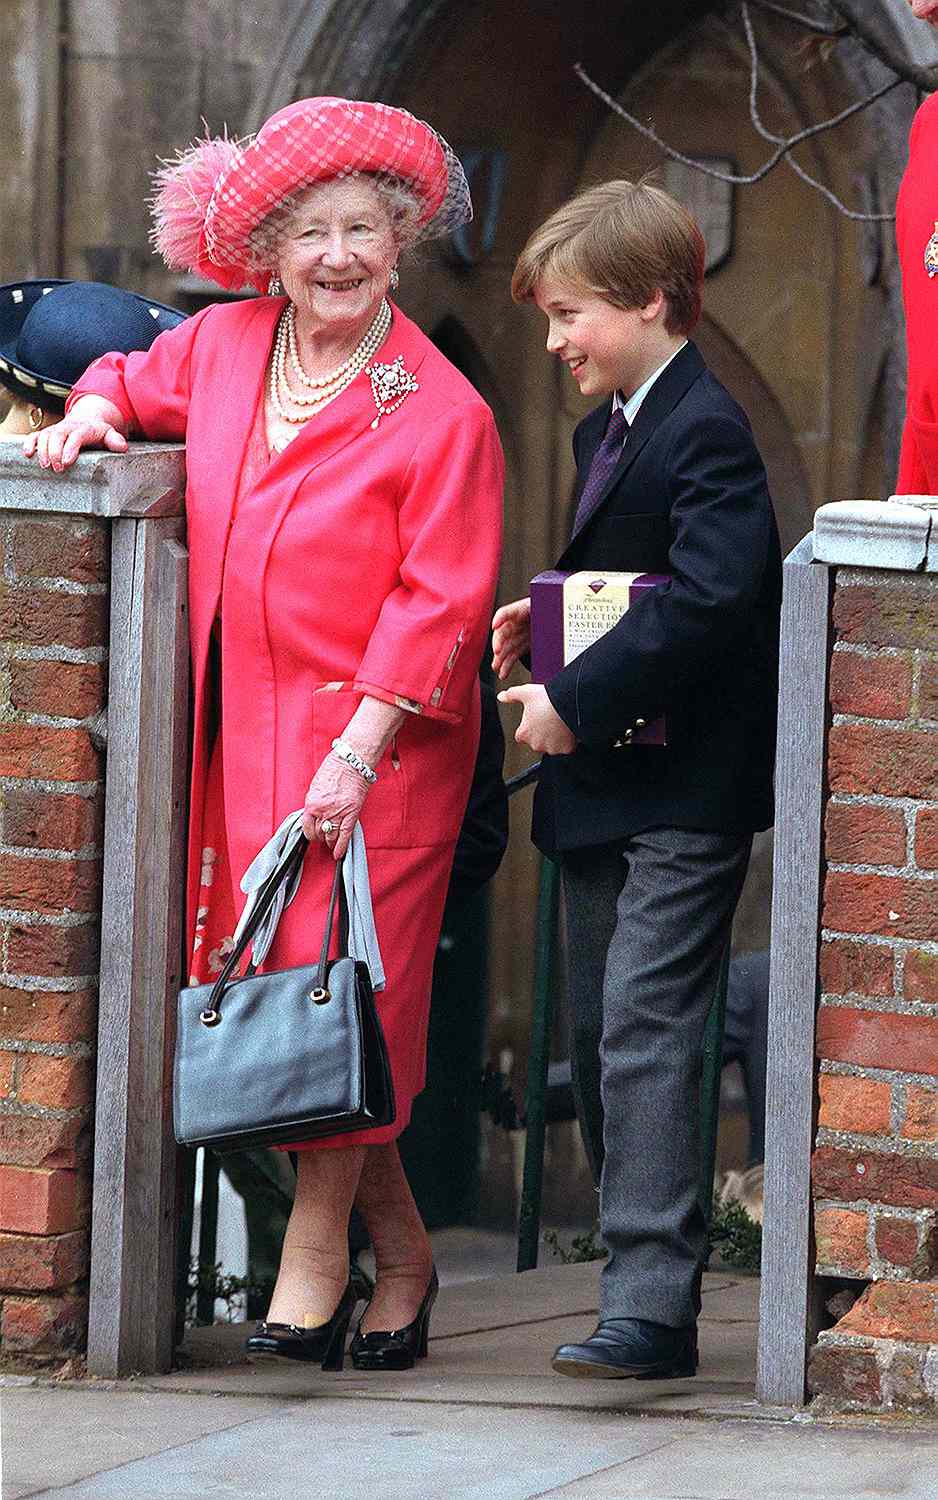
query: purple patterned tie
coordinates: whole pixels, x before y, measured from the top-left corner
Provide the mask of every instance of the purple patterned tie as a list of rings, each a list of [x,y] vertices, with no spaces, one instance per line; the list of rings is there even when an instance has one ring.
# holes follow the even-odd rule
[[[605,486],[621,457],[624,442],[629,426],[621,406],[615,405],[612,410],[604,437],[593,457],[575,515],[573,530],[575,536],[592,513]]]

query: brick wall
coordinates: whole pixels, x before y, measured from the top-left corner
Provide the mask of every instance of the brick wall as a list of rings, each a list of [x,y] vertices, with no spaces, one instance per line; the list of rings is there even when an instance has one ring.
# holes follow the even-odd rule
[[[96,742],[106,698],[108,521],[9,512],[1,519],[0,644],[0,1355],[16,1359],[60,1356],[83,1346],[86,1328],[91,1114],[93,1097],[104,763]]]
[[[833,609],[834,641],[830,675],[829,794],[825,822],[826,859],[817,1044],[820,1071],[818,1130],[813,1170],[818,1271],[859,1282],[860,1297],[813,1349],[809,1383],[816,1394],[869,1408],[933,1409],[938,1403],[938,577],[841,569],[836,574]]]

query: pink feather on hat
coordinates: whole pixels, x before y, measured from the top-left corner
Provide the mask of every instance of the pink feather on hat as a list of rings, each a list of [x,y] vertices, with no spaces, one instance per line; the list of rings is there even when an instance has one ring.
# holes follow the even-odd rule
[[[153,176],[155,190],[149,202],[152,218],[150,241],[170,269],[198,271],[232,290],[244,284],[247,276],[237,267],[219,267],[208,258],[204,234],[205,217],[217,183],[242,155],[242,145],[225,135],[197,140],[174,159],[165,162]]]

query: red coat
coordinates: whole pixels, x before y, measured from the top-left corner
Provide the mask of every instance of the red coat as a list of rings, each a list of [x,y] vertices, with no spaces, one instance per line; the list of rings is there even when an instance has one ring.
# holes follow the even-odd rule
[[[906,413],[896,493],[938,495],[938,94],[932,94],[920,107],[911,126],[909,160],[898,195],[896,232],[901,267],[908,359],[908,381]],[[929,275],[925,252],[936,274]]]
[[[503,464],[492,414],[473,388],[399,309],[379,359],[402,358],[420,385],[373,430],[376,407],[364,374],[305,428],[233,507],[282,299],[265,298],[209,308],[157,339],[147,353],[111,354],[90,367],[74,389],[109,397],[148,439],[186,441],[190,622],[195,714],[188,878],[190,952],[201,863],[202,812],[208,759],[209,639],[216,615],[222,620],[222,724],[226,834],[234,882],[287,813],[302,805],[311,778],[365,693],[393,702],[398,695],[416,703],[380,764],[362,816],[388,987],[379,1000],[398,1094],[396,1127],[360,1139],[388,1139],[406,1125],[412,1097],[422,1087],[431,972],[452,854],[468,793],[478,738],[478,667],[487,636],[499,560]],[[331,859],[320,847],[310,850],[299,895],[286,912],[268,961],[271,969],[309,962],[321,934]]]

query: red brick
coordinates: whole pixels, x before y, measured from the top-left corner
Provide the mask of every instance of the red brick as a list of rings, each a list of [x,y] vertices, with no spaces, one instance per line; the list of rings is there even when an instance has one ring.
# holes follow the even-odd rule
[[[833,607],[833,622],[839,638],[857,644],[931,650],[938,635],[938,592],[927,587],[916,589],[895,586],[886,581],[875,585],[847,586],[841,585],[836,588]]]
[[[921,809],[917,815],[915,825],[915,862],[921,869],[938,870],[938,809]]]
[[[817,1344],[811,1350],[807,1375],[808,1390],[814,1395],[824,1395],[838,1402],[858,1404],[868,1409],[874,1409],[880,1405],[882,1397],[879,1370],[875,1354],[870,1350],[830,1344]]]
[[[894,951],[883,945],[853,943],[846,940],[834,940],[822,943],[820,951],[820,973],[823,992],[837,995],[858,994],[870,997],[891,997],[894,992]]]
[[[54,1234],[80,1228],[83,1222],[81,1185],[76,1171],[65,1169],[45,1170],[20,1168],[4,1165],[0,1169],[0,1229],[22,1233],[39,1234]]]
[[[829,694],[831,705],[835,713],[883,719],[903,719],[909,716],[912,688],[912,659],[891,656],[869,657],[843,652],[834,652],[831,662]]]
[[[65,1296],[52,1296],[25,1298],[8,1296],[4,1299],[0,1321],[0,1344],[6,1353],[60,1354],[82,1349],[85,1343],[87,1328],[87,1297],[69,1293]]]
[[[928,1014],[897,1013],[836,1006],[821,1006],[817,1021],[817,1053],[819,1057],[864,1067],[885,1068],[917,1073],[938,1074],[938,1018]]]
[[[74,860],[0,854],[0,906],[9,909],[35,910],[47,913],[66,911],[92,912],[100,909],[101,862],[97,860]]]
[[[88,1237],[86,1231],[75,1231],[53,1236],[21,1235],[0,1233],[0,1288],[10,1291],[49,1291],[66,1287],[87,1274],[88,1266]]]
[[[919,1227],[916,1221],[887,1218],[879,1218],[876,1223],[875,1234],[876,1249],[879,1256],[893,1265],[910,1269],[917,1259],[919,1244]]]
[[[900,810],[870,804],[847,804],[829,803],[825,823],[826,858],[833,863],[868,865],[890,865],[903,866],[906,862],[907,834],[905,818]]]
[[[938,1159],[849,1148],[823,1146],[817,1148],[813,1156],[812,1173],[816,1198],[838,1199],[848,1202],[868,1201],[896,1207],[923,1208],[938,1208]]]
[[[62,646],[77,648],[107,645],[108,637],[107,601],[105,596],[64,593],[49,589],[15,588],[0,583],[0,639],[21,645],[36,646]]]
[[[938,1004],[938,954],[919,950],[913,950],[907,953],[904,969],[904,994],[906,999]]]
[[[838,1325],[838,1331],[849,1332],[866,1337],[894,1339],[906,1342],[938,1343],[938,1282],[902,1282],[880,1281],[869,1285]]]
[[[38,1117],[26,1114],[4,1114],[0,1126],[0,1164],[17,1167],[72,1168],[86,1163],[90,1155],[91,1141],[91,1121],[74,1116],[63,1118]]]
[[[867,1247],[867,1213],[831,1208],[817,1209],[814,1218],[817,1261],[818,1267],[839,1267],[860,1277],[867,1275],[869,1271],[869,1257]]]
[[[43,726],[14,724],[0,726],[0,776],[31,778],[56,781],[87,782],[99,779],[102,763],[85,729],[72,727],[54,728]]]
[[[109,554],[107,533],[103,526],[91,526],[80,530],[73,524],[45,520],[41,522],[20,521],[14,527],[11,551],[14,572],[18,578],[61,578],[81,583],[98,583],[107,581]]]
[[[11,926],[8,942],[8,973],[30,975],[53,978],[82,976],[96,973],[98,964],[99,925],[93,921],[65,928],[48,924],[29,926]]]
[[[29,660],[13,660],[10,666],[10,700],[13,707],[20,712],[67,718],[83,719],[97,712],[104,705],[106,684],[105,668],[101,664]]]
[[[98,997],[92,990],[68,992],[23,990],[0,987],[0,1036],[7,1039],[65,1043],[95,1039]]]
[[[938,661],[926,660],[922,664],[919,697],[919,717],[938,721]]]
[[[13,1077],[16,1054],[0,1052],[0,1098],[5,1099],[10,1097],[13,1089]]]
[[[906,1091],[906,1107],[901,1132],[903,1138],[929,1141],[938,1140],[938,1090],[924,1088],[909,1084]]]
[[[891,1086],[885,1082],[863,1078],[825,1074],[819,1077],[820,1106],[818,1123],[822,1127],[837,1131],[845,1131],[868,1135],[888,1134],[890,1130],[891,1110]]]
[[[848,872],[829,871],[825,879],[823,925],[831,930],[882,936],[929,940],[938,938],[938,881],[873,874],[860,875]]]
[[[52,1108],[78,1108],[90,1103],[93,1094],[94,1066],[90,1059],[84,1058],[49,1056],[45,1054],[28,1053],[21,1056],[18,1083],[18,1099],[21,1104],[37,1104]]]
[[[829,782],[832,791],[856,794],[874,794],[897,797],[938,798],[938,732],[929,730],[903,730],[863,724],[839,724],[832,727],[829,734],[828,761]]]
[[[76,850],[101,846],[103,837],[103,797],[82,797],[77,794],[55,794],[16,788],[6,790],[0,822],[0,841],[9,846],[56,850]]]

